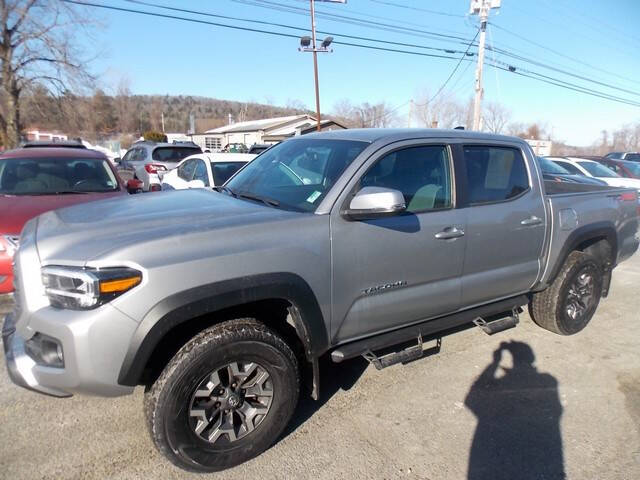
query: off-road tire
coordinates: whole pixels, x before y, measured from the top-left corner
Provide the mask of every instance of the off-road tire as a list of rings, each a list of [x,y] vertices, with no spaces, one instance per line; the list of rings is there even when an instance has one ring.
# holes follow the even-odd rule
[[[251,318],[240,318],[215,325],[196,335],[179,350],[144,396],[144,408],[147,425],[152,439],[159,451],[178,467],[188,470],[200,472],[219,471],[242,463],[260,454],[275,442],[289,421],[296,407],[299,395],[299,372],[297,359],[291,349],[280,336],[263,324]],[[209,443],[198,436],[189,425],[189,405],[196,387],[207,374],[220,366],[234,361],[243,362],[259,362],[266,370],[272,380],[273,398],[268,412],[254,430],[232,443],[221,446]]]
[[[579,251],[574,251],[567,258],[562,268],[553,282],[546,290],[533,294],[529,307],[529,313],[536,324],[545,329],[560,335],[573,335],[584,329],[594,315],[601,297],[603,284],[602,266],[593,256]],[[584,314],[577,319],[570,318],[566,310],[572,284],[580,274],[585,272],[593,277],[593,297]]]

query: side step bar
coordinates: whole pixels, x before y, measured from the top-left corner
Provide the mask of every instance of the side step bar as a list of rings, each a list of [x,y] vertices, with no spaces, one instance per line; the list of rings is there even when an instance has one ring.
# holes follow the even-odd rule
[[[479,317],[489,317],[503,314],[507,317],[516,309],[528,303],[528,298],[525,294],[512,298],[460,312],[451,315],[430,320],[414,325],[341,345],[331,352],[331,358],[334,363],[339,363],[345,360],[386,348],[418,338],[427,337],[434,334],[466,325],[473,326],[473,321]]]
[[[490,335],[512,328],[516,327],[519,322],[519,315],[518,310],[514,308],[511,315],[486,322],[483,318],[479,317],[473,320],[473,323],[487,334]]]

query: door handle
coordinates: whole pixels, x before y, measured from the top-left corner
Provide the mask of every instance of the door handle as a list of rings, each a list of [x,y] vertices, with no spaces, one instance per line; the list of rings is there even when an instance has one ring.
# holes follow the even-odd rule
[[[443,231],[439,232],[434,235],[436,239],[442,239],[446,240],[448,239],[452,239],[464,236],[464,231],[456,227],[446,227]]]
[[[532,216],[528,218],[521,221],[520,224],[523,226],[533,226],[538,225],[542,223],[542,219],[536,216]]]

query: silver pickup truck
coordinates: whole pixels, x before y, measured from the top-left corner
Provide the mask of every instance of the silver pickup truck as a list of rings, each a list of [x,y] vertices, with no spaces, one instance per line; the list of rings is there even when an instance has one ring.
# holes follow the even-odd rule
[[[521,308],[528,304],[532,320],[542,327],[563,336],[577,333],[586,326],[609,287],[613,268],[638,250],[638,191],[568,183],[544,183],[530,147],[521,139],[460,131],[364,129],[320,133],[290,139],[262,153],[215,192],[202,190],[176,191],[100,202],[49,212],[26,224],[15,259],[15,310],[4,320],[3,335],[6,363],[13,382],[31,390],[60,397],[78,393],[112,396],[130,394],[137,385],[146,386],[144,407],[150,433],[158,449],[179,467],[199,471],[222,470],[258,455],[278,438],[293,414],[302,387],[318,398],[320,357],[339,362],[361,355],[380,368],[421,357],[423,340],[475,325],[490,334],[516,326]],[[414,346],[392,348],[414,339]]]

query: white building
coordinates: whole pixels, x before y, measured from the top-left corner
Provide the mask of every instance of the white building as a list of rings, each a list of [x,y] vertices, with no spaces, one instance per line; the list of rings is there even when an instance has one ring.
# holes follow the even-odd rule
[[[192,141],[197,144],[204,150],[217,151],[223,149],[227,144],[240,143],[249,147],[254,144],[275,144],[287,138],[316,131],[316,119],[309,115],[296,115],[294,116],[280,117],[235,123],[204,132],[190,135]],[[322,131],[327,131],[347,128],[334,120],[322,120],[321,125]]]
[[[550,156],[552,149],[552,141],[550,140],[524,139],[531,147],[535,155],[540,156]]]

